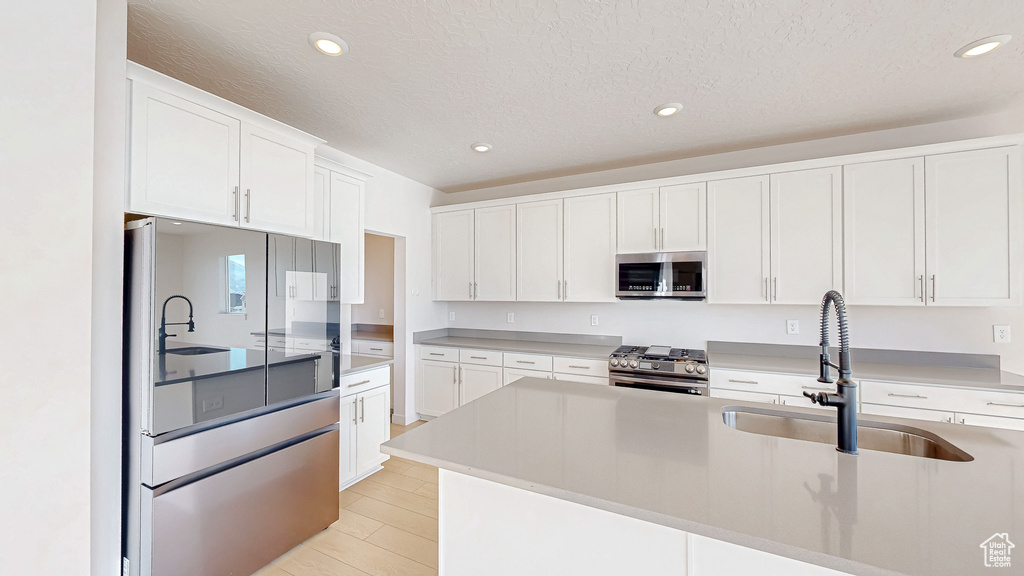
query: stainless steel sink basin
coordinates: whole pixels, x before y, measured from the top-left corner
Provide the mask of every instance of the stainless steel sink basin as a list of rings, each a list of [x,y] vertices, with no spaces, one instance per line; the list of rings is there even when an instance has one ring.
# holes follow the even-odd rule
[[[728,406],[723,408],[723,421],[729,427],[749,433],[836,445],[837,440],[836,418],[825,415],[808,414],[749,407]],[[973,457],[935,434],[913,427],[882,422],[859,420],[857,425],[858,449],[871,450],[958,462],[972,462]]]
[[[199,346],[191,346],[193,347],[170,348],[166,350],[166,354],[187,355],[199,355],[223,352],[228,352],[230,349]]]

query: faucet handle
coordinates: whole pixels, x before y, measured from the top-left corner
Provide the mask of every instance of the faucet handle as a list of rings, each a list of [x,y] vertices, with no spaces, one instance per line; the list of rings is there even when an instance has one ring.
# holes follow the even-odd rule
[[[812,403],[819,403],[819,401],[818,394],[813,393],[805,391],[803,391],[802,394],[809,399],[810,399]]]

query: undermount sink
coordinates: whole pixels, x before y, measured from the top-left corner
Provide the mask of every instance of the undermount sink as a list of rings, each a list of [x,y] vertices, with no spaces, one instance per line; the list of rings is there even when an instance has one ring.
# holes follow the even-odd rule
[[[199,346],[191,346],[193,347],[170,348],[166,350],[166,354],[187,355],[199,355],[223,352],[228,352],[230,349]]]
[[[837,441],[836,418],[823,415],[807,414],[749,407],[726,406],[723,410],[723,421],[727,426],[744,432],[834,445]],[[871,450],[957,462],[968,462],[973,460],[972,456],[936,435],[921,429],[897,424],[860,420],[857,425],[858,449]]]

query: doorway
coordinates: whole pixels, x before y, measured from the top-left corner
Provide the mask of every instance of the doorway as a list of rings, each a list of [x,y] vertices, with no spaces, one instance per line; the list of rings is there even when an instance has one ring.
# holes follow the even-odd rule
[[[395,286],[396,272],[396,241],[394,237],[367,232],[364,238],[364,303],[351,305],[351,353],[364,356],[395,357],[396,293]],[[394,413],[396,371],[393,366],[391,382],[391,408]]]

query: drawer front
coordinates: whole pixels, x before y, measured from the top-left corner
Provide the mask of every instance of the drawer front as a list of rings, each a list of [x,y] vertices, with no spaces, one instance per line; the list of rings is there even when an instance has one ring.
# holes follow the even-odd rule
[[[455,348],[428,346],[420,346],[419,358],[426,360],[453,362],[459,362],[459,349]]]
[[[503,358],[503,352],[488,350],[461,349],[459,352],[459,361],[464,364],[473,364],[491,366],[502,366]]]
[[[556,373],[552,376],[555,380],[577,382],[596,385],[607,386],[611,384],[608,377],[591,376],[585,375]]]
[[[553,357],[553,369],[556,373],[608,378],[609,374],[607,360],[601,360],[561,357]]]
[[[504,367],[527,369],[531,370],[552,371],[553,367],[553,361],[551,356],[535,355],[512,353],[503,353]]]
[[[1015,418],[1024,418],[1024,394],[972,389],[870,381],[862,381],[861,386],[861,401],[867,403],[909,407]]]
[[[359,393],[386,385],[390,384],[390,366],[385,366],[378,368],[353,374],[349,374],[340,378],[340,393],[342,397]]]
[[[775,404],[779,403],[779,395],[756,392],[740,391],[715,388],[710,389],[710,396],[713,398],[719,398],[733,400],[756,402]]]
[[[321,339],[307,339],[297,338],[293,340],[293,348],[298,350],[315,351],[324,351],[328,350],[329,342]]]
[[[286,347],[288,343],[288,338],[284,336],[271,336],[267,339],[267,343],[269,347],[278,349],[282,349]]]
[[[863,403],[861,407],[861,413],[865,415],[877,415],[901,418],[907,418],[928,421],[951,423],[954,422],[954,413],[946,411],[928,410],[924,409]]]
[[[721,370],[711,368],[711,388],[716,388],[764,393],[769,394],[783,394],[791,396],[802,396],[803,391],[815,393],[821,391],[836,392],[835,384],[818,383],[816,378],[808,376],[740,371]]]
[[[357,349],[359,354],[374,356],[393,357],[393,342],[359,340],[353,342],[355,348],[357,342]]]

